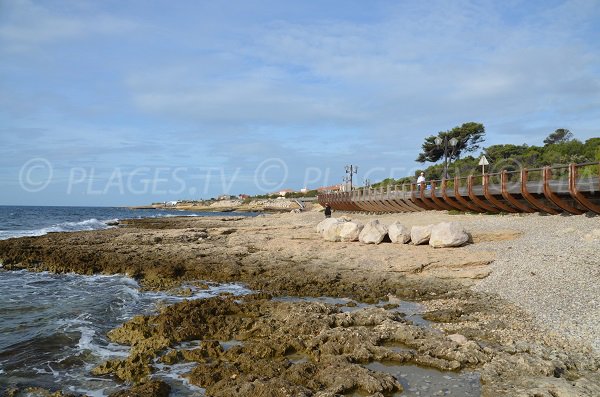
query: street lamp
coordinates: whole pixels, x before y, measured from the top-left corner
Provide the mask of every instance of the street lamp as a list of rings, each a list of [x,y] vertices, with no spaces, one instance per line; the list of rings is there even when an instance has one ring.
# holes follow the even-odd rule
[[[345,182],[349,182],[349,186],[350,186],[349,190],[352,191],[352,188],[353,174],[357,174],[358,167],[354,165],[349,165],[345,166],[345,171],[347,175],[344,179]]]
[[[452,151],[450,157],[453,156],[457,145],[459,141],[458,139],[454,137],[449,140],[445,135],[443,141],[439,136],[434,139],[435,144],[439,147],[443,144],[444,148],[444,178],[447,179],[448,177],[448,145],[452,146]]]

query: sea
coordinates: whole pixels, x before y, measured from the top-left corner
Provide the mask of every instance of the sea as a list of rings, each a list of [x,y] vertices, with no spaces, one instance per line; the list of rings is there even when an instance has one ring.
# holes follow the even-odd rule
[[[221,217],[225,214],[218,212],[198,212],[178,210],[160,209],[132,209],[120,207],[73,207],[51,206],[0,206],[0,240],[15,237],[38,236],[53,232],[65,232],[108,229],[110,225],[122,219],[132,219],[186,216],[216,216]],[[257,213],[241,212],[227,212],[227,216],[255,216]]]
[[[110,376],[92,376],[90,370],[108,359],[124,358],[128,355],[129,348],[109,341],[106,336],[107,332],[137,315],[155,313],[158,307],[187,299],[205,299],[225,292],[240,295],[251,292],[241,284],[209,284],[209,289],[198,289],[191,284],[192,295],[185,298],[165,293],[141,291],[136,281],[123,275],[106,276],[102,275],[86,276],[71,274],[52,274],[47,272],[3,271],[0,265],[0,396],[10,388],[24,385],[96,397],[106,396],[125,387]],[[182,216],[223,216],[223,213],[191,212],[186,211],[95,207],[52,207],[0,206],[0,239],[43,235],[48,233],[106,229],[119,220],[128,219]],[[202,390],[188,383],[185,374],[190,369],[183,365],[168,366],[157,363],[155,377],[164,380],[171,385],[174,395],[183,396],[202,395]],[[250,213],[229,213],[226,215],[255,215]]]

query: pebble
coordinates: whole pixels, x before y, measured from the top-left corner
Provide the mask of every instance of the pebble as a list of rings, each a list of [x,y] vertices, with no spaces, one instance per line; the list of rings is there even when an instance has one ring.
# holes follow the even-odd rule
[[[489,217],[486,222],[466,224],[467,229],[474,232],[492,232],[496,230],[517,230],[524,233],[515,240],[484,242],[473,245],[469,249],[495,251],[497,259],[492,263],[492,273],[473,288],[477,291],[496,294],[526,310],[545,328],[577,342],[587,344],[600,353],[600,306],[597,299],[600,294],[600,241],[587,237],[595,234],[600,225],[600,217],[574,216],[560,216],[508,215]]]

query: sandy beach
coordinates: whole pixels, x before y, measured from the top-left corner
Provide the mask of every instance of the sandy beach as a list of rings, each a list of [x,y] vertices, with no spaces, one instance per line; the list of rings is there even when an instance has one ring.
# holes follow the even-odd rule
[[[241,282],[256,293],[241,298],[228,296],[205,300],[195,300],[169,306],[156,315],[136,317],[108,334],[113,341],[132,346],[128,359],[108,361],[93,371],[132,383],[127,395],[169,395],[166,386],[151,378],[153,361],[198,363],[188,376],[191,383],[203,387],[207,396],[329,396],[346,395],[391,396],[404,390],[398,379],[373,364],[381,363],[437,369],[448,374],[476,373],[481,396],[600,396],[600,266],[597,255],[600,244],[599,217],[519,215],[453,215],[443,212],[379,215],[334,213],[364,223],[375,218],[388,225],[396,220],[409,227],[447,221],[460,222],[472,236],[471,244],[456,249],[386,243],[377,245],[324,241],[314,228],[323,218],[322,212],[269,214],[250,218],[235,217],[146,219],[125,221],[117,228],[94,232],[52,233],[44,236],[0,241],[0,259],[5,270],[27,269],[88,274],[126,274],[137,279],[144,288],[186,293],[181,284],[208,282]],[[421,395],[444,395],[444,387],[426,389]],[[177,348],[188,340],[198,344],[193,350]],[[236,341],[226,350],[216,341]]]

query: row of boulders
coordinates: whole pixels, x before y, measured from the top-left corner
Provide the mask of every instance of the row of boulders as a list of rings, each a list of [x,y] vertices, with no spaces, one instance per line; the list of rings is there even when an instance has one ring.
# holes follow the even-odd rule
[[[469,241],[470,237],[462,225],[456,222],[445,222],[423,226],[414,226],[410,229],[397,221],[389,225],[384,224],[377,220],[372,220],[365,225],[344,217],[340,218],[328,218],[317,225],[317,232],[322,235],[325,240],[335,242],[339,241],[346,242],[359,241],[366,244],[379,244],[388,239],[393,243],[406,244],[410,242],[415,245],[428,244],[436,248],[461,246]]]

